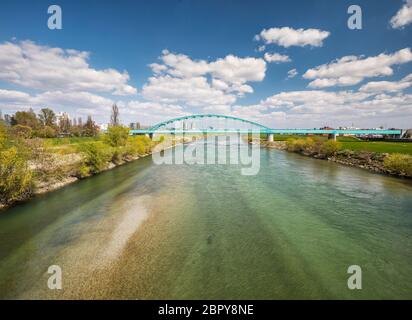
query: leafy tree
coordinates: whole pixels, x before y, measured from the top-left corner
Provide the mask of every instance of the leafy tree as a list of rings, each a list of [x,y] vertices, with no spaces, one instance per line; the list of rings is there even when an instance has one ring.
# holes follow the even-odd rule
[[[129,135],[129,131],[128,128],[121,126],[113,126],[109,127],[104,139],[106,143],[113,147],[125,146]]]
[[[39,129],[40,123],[34,112],[30,109],[29,111],[20,111],[16,112],[11,121],[13,126],[14,125],[20,125],[29,127],[33,130]]]
[[[56,116],[53,110],[52,110],[48,108],[45,108],[41,109],[39,114],[38,117],[40,121],[43,126],[54,127],[56,124]]]
[[[37,136],[43,138],[52,138],[57,136],[57,131],[53,128],[55,127],[47,126],[47,125],[37,131]]]

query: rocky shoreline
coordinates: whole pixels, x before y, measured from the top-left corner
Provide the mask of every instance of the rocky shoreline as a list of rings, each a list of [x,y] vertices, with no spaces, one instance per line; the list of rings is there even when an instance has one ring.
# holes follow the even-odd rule
[[[359,168],[370,171],[370,172],[388,175],[400,178],[412,179],[412,177],[405,174],[401,174],[387,169],[384,165],[384,159],[390,154],[386,153],[379,153],[364,151],[340,150],[335,155],[327,157],[317,154],[305,152],[295,152],[299,154],[317,159],[330,161],[344,165]],[[271,142],[265,141],[261,141],[260,146],[289,152],[285,141],[275,141]],[[252,143],[259,143],[256,141]]]
[[[35,179],[35,186],[30,198],[6,204],[0,202],[0,210],[6,209],[18,204],[29,201],[35,197],[44,194],[55,191],[78,181],[92,177],[98,174],[151,155],[155,152],[160,152],[173,147],[179,144],[184,144],[191,141],[179,141],[173,145],[166,145],[156,151],[152,150],[149,153],[132,156],[128,156],[116,162],[110,161],[104,169],[94,172],[87,176],[80,177],[78,171],[79,164],[84,160],[80,153],[74,153],[63,155],[51,155],[46,161],[34,162],[28,163],[31,170],[41,169],[42,166],[47,167],[48,171],[59,171],[59,173],[54,175],[51,177],[39,177]]]

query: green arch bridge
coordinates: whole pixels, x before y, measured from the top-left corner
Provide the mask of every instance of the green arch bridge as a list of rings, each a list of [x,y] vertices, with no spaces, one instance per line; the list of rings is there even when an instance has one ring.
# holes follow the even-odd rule
[[[161,122],[147,129],[129,130],[130,135],[147,134],[151,136],[154,134],[232,134],[230,133],[247,134],[253,133],[260,134],[266,134],[269,136],[269,140],[273,140],[273,134],[328,134],[334,138],[340,134],[363,135],[372,135],[376,134],[383,135],[391,135],[394,137],[400,137],[402,134],[402,130],[395,129],[391,130],[361,129],[363,130],[327,129],[272,129],[258,123],[240,118],[231,116],[215,114],[199,114],[180,117]],[[242,124],[237,128],[215,128],[211,127],[195,128],[187,128],[184,124],[182,128],[170,127],[172,125],[186,122],[192,120],[203,120],[206,119],[222,119],[225,121],[234,121]]]

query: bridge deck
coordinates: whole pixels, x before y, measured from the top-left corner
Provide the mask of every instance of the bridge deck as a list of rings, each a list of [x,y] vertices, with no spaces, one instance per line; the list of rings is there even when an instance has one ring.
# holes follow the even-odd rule
[[[134,135],[141,134],[193,134],[230,134],[234,133],[243,134],[253,133],[260,134],[258,133],[267,134],[341,134],[364,135],[378,134],[381,135],[399,135],[402,133],[401,130],[356,130],[344,130],[336,129],[332,130],[318,129],[272,129],[250,130],[242,130],[230,129],[226,130],[220,129],[209,129],[201,130],[203,129],[187,130],[178,130],[180,129],[172,130],[173,129],[163,130],[144,129],[140,130],[130,130],[129,132]]]

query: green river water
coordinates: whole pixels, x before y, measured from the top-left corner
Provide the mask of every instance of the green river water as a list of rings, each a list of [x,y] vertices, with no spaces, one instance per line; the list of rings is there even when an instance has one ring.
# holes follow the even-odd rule
[[[410,182],[281,151],[261,149],[259,173],[254,176],[243,176],[236,165],[155,165],[148,157],[89,178],[0,213],[0,298],[59,299],[120,298],[133,299],[378,299],[386,298],[412,299],[412,186]],[[362,269],[362,290],[349,290],[347,285],[349,265],[359,265]],[[62,270],[62,290],[50,290],[47,286],[49,265],[59,265]]]

